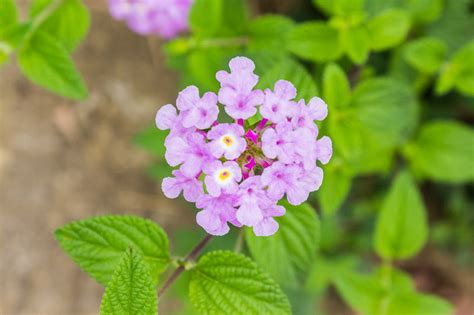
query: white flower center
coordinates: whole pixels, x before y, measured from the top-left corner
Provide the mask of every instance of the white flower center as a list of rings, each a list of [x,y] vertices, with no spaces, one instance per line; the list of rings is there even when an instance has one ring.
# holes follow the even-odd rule
[[[227,134],[220,137],[220,143],[224,150],[228,151],[232,150],[235,146],[236,142],[235,136],[231,134]]]

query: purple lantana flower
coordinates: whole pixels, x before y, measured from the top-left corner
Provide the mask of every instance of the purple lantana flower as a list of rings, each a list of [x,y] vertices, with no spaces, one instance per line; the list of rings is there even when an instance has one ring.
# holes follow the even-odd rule
[[[279,123],[287,120],[296,109],[296,104],[293,100],[296,96],[296,89],[292,83],[288,81],[284,80],[280,80],[275,83],[274,90],[266,89],[265,92],[265,99],[263,104],[260,108],[260,112],[263,117],[275,123]]]
[[[237,183],[242,180],[242,175],[241,170],[239,166],[236,162],[230,161],[223,163],[217,160],[204,167],[204,173],[206,174],[205,181],[206,187],[210,195],[217,197],[223,192],[228,193],[236,193],[239,187]]]
[[[159,109],[155,121],[158,129],[170,130],[165,142],[166,150],[165,157],[169,165],[180,168],[172,172],[174,176],[163,179],[162,188],[166,197],[175,198],[182,192],[185,199],[196,204],[199,210],[195,221],[209,233],[215,235],[224,235],[230,230],[229,223],[237,227],[246,226],[251,227],[256,236],[268,236],[278,232],[279,224],[274,218],[285,214],[285,208],[278,202],[285,197],[291,205],[298,205],[306,201],[310,193],[320,188],[323,178],[323,170],[317,165],[328,163],[332,155],[332,143],[330,138],[323,136],[318,140],[318,128],[314,121],[323,120],[327,115],[327,106],[320,98],[314,97],[306,104],[304,100],[294,100],[298,92],[291,82],[283,80],[277,81],[271,90],[254,89],[258,82],[258,76],[254,73],[255,65],[249,58],[237,57],[229,62],[230,72],[219,71],[216,76],[221,85],[218,95],[207,91],[201,98],[195,85],[188,87],[179,93],[175,106],[168,104]],[[219,107],[218,102],[222,104],[227,114],[235,119],[234,123],[218,123]],[[256,114],[258,109],[263,117],[260,122],[250,124],[246,119]]]
[[[164,38],[169,39],[175,37],[180,33],[188,30],[188,16],[193,0],[109,0],[109,9],[110,13],[115,19],[125,21],[130,28],[135,32],[142,35],[157,34]]]
[[[221,71],[217,72],[216,77],[221,84],[221,88],[218,95],[220,104],[222,103],[227,114],[235,119],[246,119],[256,114],[257,110],[256,106],[262,104],[264,97],[262,90],[253,90],[258,81],[258,76],[253,73],[255,67],[254,63],[250,59],[243,57],[236,57],[230,61],[229,66],[232,72]]]
[[[164,192],[166,197],[173,199],[178,197],[182,190],[184,199],[190,202],[196,202],[199,197],[203,194],[203,186],[201,181],[196,178],[192,177],[188,177],[184,175],[178,170],[174,170],[172,173],[175,177],[168,177],[163,179],[162,185],[162,189]]]
[[[216,158],[220,158],[223,156],[228,160],[232,160],[236,159],[245,151],[246,147],[246,142],[244,138],[244,128],[237,124],[220,124],[211,128],[207,134],[207,138],[211,140],[210,144],[210,148],[211,152]]]

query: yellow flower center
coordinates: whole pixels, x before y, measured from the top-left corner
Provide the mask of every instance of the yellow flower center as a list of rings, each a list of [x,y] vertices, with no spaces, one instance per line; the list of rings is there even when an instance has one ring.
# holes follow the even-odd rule
[[[233,139],[229,136],[224,136],[223,138],[222,136],[222,141],[224,145],[228,147],[232,146],[233,142]]]
[[[230,178],[230,172],[226,171],[222,171],[219,175],[219,179],[222,181],[226,180],[229,176]]]

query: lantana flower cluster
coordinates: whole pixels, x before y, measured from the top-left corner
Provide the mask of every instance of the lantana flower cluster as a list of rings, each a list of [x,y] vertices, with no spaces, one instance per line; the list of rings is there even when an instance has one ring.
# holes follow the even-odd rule
[[[188,30],[188,16],[193,0],[109,0],[109,9],[110,13],[115,19],[125,21],[130,28],[137,33],[143,35],[157,34],[164,38],[169,39],[175,37],[180,33]]]
[[[162,130],[171,130],[165,141],[166,152],[165,159],[173,167],[178,167],[172,172],[173,177],[164,178],[161,189],[168,198],[176,198],[182,193],[186,200],[194,203],[199,210],[196,220],[211,235],[225,235],[229,230],[229,223],[237,227],[250,226],[257,236],[270,236],[278,230],[278,224],[274,217],[285,215],[285,208],[277,203],[286,196],[289,204],[298,205],[306,201],[309,194],[320,187],[323,179],[323,170],[317,166],[317,160],[326,165],[332,156],[332,142],[326,135],[318,140],[318,128],[314,121],[322,121],[327,115],[327,105],[319,97],[313,97],[307,105],[304,100],[294,100],[298,92],[291,82],[283,80],[276,81],[273,89],[254,89],[260,79],[254,72],[255,66],[252,60],[245,57],[236,57],[229,62],[230,72],[218,71],[216,77],[221,86],[218,93],[206,92],[201,96],[197,87],[189,86],[179,93],[175,106],[168,104],[159,109],[156,116],[156,126]],[[255,118],[258,111],[261,116],[260,122],[251,123]],[[218,118],[226,116],[229,122],[219,122]],[[218,103],[222,104],[225,114],[220,112]]]

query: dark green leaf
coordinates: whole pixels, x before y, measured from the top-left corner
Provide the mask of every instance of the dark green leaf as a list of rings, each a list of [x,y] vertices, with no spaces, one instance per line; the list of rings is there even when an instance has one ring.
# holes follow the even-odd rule
[[[123,253],[127,248],[131,247],[143,256],[152,276],[154,282],[157,282],[160,273],[165,270],[170,260],[168,249],[168,240],[165,231],[153,222],[139,217],[114,215],[94,217],[86,220],[72,222],[56,230],[55,235],[62,248],[83,270],[87,272],[101,284],[106,285],[110,279]]]
[[[296,286],[299,275],[307,273],[315,257],[319,241],[320,225],[314,209],[308,204],[303,204],[299,206],[292,206],[286,202],[281,203],[286,209],[286,215],[276,219],[280,226],[277,233],[268,237],[259,237],[250,232],[246,233],[246,240],[250,251],[255,260],[272,275],[275,280],[285,287],[291,287]]]
[[[435,121],[424,124],[418,136],[413,143],[410,143],[403,152],[405,156],[410,162],[410,167],[417,176],[443,182],[460,183],[468,182],[474,179],[474,168],[473,164],[474,150],[474,130],[469,126],[453,121]]]
[[[433,74],[437,72],[440,68],[445,60],[447,51],[445,44],[441,40],[434,38],[422,38],[410,43],[405,47],[404,54],[405,59],[408,63],[419,71],[429,74]]]
[[[251,260],[243,255],[228,251],[213,251],[200,258],[196,267],[192,269],[192,273],[189,291],[191,302],[200,314],[206,315],[210,314],[255,315],[265,314],[280,315],[291,313],[289,302],[276,282],[265,273]]]
[[[426,210],[421,196],[418,190],[416,183],[410,174],[406,171],[402,171],[395,180],[385,200],[377,220],[374,242],[375,248],[378,254],[382,257],[388,259],[406,259],[411,257],[417,253],[424,245],[427,239],[428,233]]]
[[[137,314],[148,315],[157,315],[157,298],[156,291],[152,277],[151,277],[147,266],[140,254],[132,248],[128,248],[115,269],[111,279],[107,285],[100,308],[100,314],[105,315],[133,315]]]
[[[37,84],[60,95],[74,99],[80,100],[86,98],[87,94],[87,90],[68,53],[64,47],[63,47],[47,34],[40,32],[36,32],[27,45],[22,47],[18,56],[18,62],[21,69],[25,76]]]

